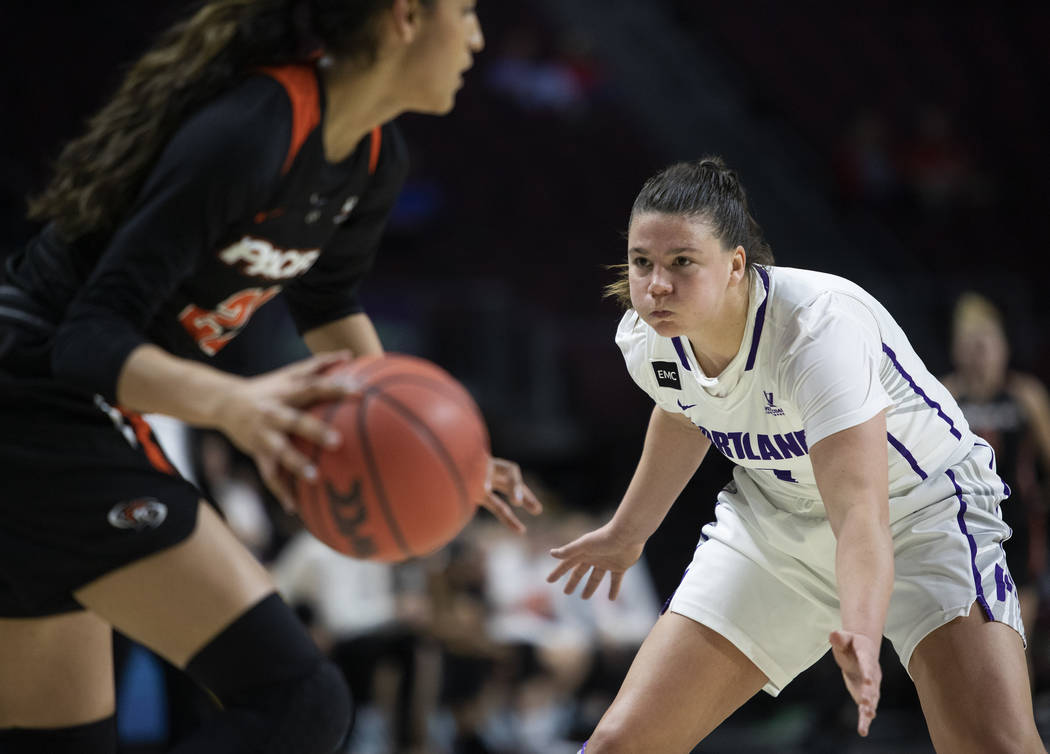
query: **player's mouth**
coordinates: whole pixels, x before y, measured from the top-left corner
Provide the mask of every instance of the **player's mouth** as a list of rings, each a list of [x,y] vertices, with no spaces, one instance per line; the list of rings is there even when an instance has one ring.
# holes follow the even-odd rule
[[[673,316],[673,312],[669,310],[658,309],[650,312],[650,316],[657,319],[665,319]]]

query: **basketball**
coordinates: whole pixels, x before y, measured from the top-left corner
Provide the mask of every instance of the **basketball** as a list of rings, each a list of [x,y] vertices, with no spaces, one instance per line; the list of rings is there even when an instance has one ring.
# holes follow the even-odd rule
[[[340,447],[330,450],[300,441],[296,443],[312,460],[319,473],[315,484],[296,478],[291,484],[301,518],[311,533],[333,549],[356,558],[393,562],[431,553],[451,541],[471,519],[483,494],[489,458],[489,435],[479,410],[469,392],[446,371],[426,360],[408,355],[391,354],[359,358],[333,368],[329,374],[352,388],[354,393],[337,401],[317,404],[308,410],[343,435]]]

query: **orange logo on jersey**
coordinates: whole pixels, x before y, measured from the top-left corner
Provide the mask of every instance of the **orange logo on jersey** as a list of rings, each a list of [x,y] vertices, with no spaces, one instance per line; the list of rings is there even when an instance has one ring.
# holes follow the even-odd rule
[[[233,294],[222,302],[212,311],[205,310],[193,304],[187,305],[180,313],[178,319],[194,339],[205,354],[213,356],[238,334],[256,310],[280,292],[282,286],[276,285],[268,288],[249,288]]]

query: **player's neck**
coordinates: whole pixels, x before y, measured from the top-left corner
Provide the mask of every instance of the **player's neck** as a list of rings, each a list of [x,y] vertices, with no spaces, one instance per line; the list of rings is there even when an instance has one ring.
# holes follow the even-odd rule
[[[353,152],[364,137],[376,127],[396,117],[401,111],[395,97],[391,96],[391,80],[384,67],[375,66],[365,69],[345,65],[339,68],[322,69],[322,80],[325,92],[326,108],[322,130],[325,158],[330,162],[339,162]]]
[[[687,334],[698,364],[707,377],[716,377],[723,372],[740,350],[746,330],[750,299],[750,276],[745,276],[740,284],[729,290],[720,314],[711,321]]]

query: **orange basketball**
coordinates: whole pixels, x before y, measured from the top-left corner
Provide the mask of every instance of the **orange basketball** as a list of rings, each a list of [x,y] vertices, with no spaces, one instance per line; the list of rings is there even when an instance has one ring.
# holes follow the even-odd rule
[[[472,518],[483,493],[489,457],[489,436],[479,409],[467,390],[443,369],[424,359],[399,354],[359,358],[335,368],[329,373],[353,388],[355,393],[341,400],[313,405],[309,411],[342,433],[342,445],[331,451],[304,442],[300,446],[318,468],[318,482],[311,484],[297,478],[292,484],[302,521],[311,533],[337,551],[358,558],[392,562],[430,553],[450,542]]]

